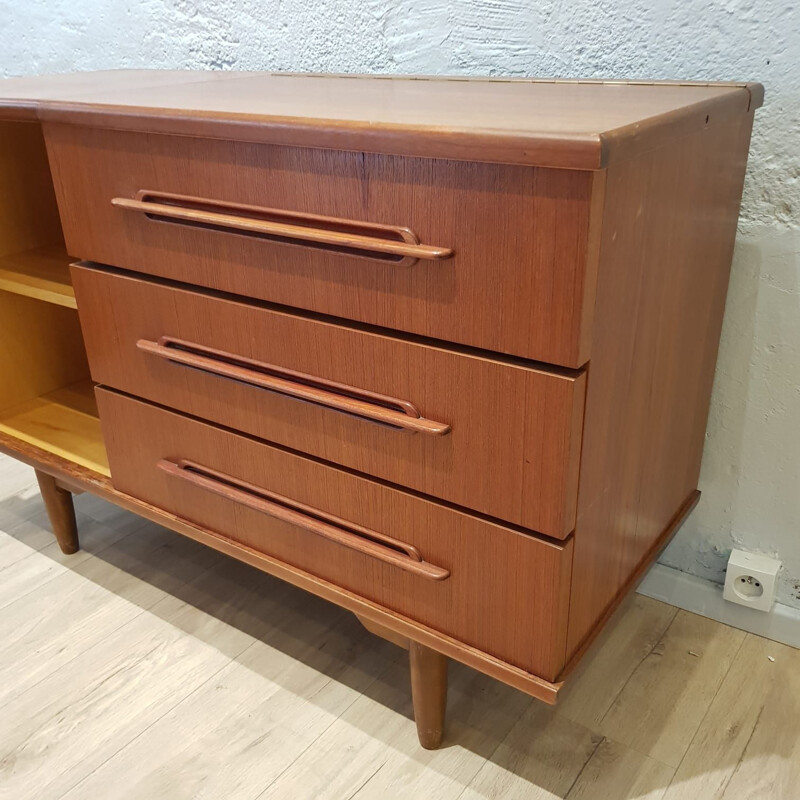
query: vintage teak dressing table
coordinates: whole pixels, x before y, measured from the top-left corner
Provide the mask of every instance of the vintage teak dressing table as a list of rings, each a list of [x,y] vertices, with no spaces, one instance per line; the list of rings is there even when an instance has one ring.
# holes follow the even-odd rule
[[[452,657],[551,704],[589,643],[693,507],[753,117],[763,98],[761,85],[402,79],[259,74],[123,71],[0,81],[0,449],[34,466],[56,538],[67,554],[79,548],[71,493],[87,490],[353,611],[368,629],[409,649],[415,716],[422,746],[437,747],[443,734],[447,659]]]

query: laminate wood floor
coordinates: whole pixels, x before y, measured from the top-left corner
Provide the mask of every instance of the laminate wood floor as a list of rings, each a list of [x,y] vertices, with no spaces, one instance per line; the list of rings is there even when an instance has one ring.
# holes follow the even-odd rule
[[[458,664],[452,664],[447,739],[441,751],[428,752],[419,748],[412,719],[406,652],[370,634],[347,612],[90,496],[76,498],[83,550],[64,557],[53,540],[31,470],[0,455],[0,798],[169,799],[432,798],[446,800],[567,798],[571,800],[799,798],[800,789],[800,652],[639,596],[632,596],[585,662],[556,710]]]

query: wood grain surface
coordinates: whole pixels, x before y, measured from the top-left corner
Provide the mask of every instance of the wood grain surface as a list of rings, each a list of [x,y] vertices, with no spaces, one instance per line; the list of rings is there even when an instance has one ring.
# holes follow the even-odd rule
[[[73,267],[73,281],[95,381],[265,439],[556,537],[566,536],[573,528],[583,403],[583,375],[536,369],[514,362],[482,357],[322,321],[87,267]],[[412,434],[362,417],[166,361],[136,346],[139,341],[157,342],[164,335],[333,382],[410,402],[424,419],[450,426],[445,435]]]
[[[69,252],[80,258],[354,320],[571,367],[580,367],[588,357],[585,306],[593,304],[593,278],[587,272],[593,173],[398,157],[137,134],[46,124],[45,133]],[[231,230],[171,223],[112,205],[114,198],[136,198],[141,192],[188,196],[218,203],[230,203],[410,229],[421,243],[454,251],[451,257],[437,261],[419,260],[407,267],[393,261],[246,235]]]
[[[67,254],[62,245],[50,245],[0,257],[0,290],[18,294],[75,309],[77,307],[69,276],[69,265],[72,260]]]
[[[554,704],[564,682],[550,681],[491,655],[397,612],[391,611],[380,605],[321,578],[178,517],[174,514],[115,489],[109,477],[42,448],[0,431],[0,453],[54,476],[60,486],[74,493],[86,493],[172,530],[209,548],[241,561],[352,612],[362,621],[366,620],[392,632],[398,638],[416,641],[549,704]],[[12,580],[8,588],[9,596],[14,597],[16,583]],[[72,558],[81,559],[81,551]],[[567,602],[567,590],[561,602]]]
[[[97,396],[115,488],[168,512],[331,582],[471,645],[546,679],[555,678],[564,662],[571,540],[559,545],[508,529],[385,486],[122,395],[99,389]],[[162,459],[189,460],[334,516],[415,546],[425,561],[449,570],[447,580],[434,581],[415,575],[365,553],[360,553],[227,498],[168,476],[156,466]]]
[[[569,651],[574,652],[625,587],[697,485],[753,116],[743,116],[735,123],[714,125],[645,156],[608,168],[593,334],[593,353],[588,375],[573,579],[575,588],[570,611]]]
[[[423,748],[433,751],[440,746],[443,738],[447,700],[448,681],[447,677],[448,665],[447,658],[440,653],[411,641],[409,649],[410,672],[415,721],[420,742]]]
[[[626,158],[703,127],[709,114],[722,120],[758,107],[764,99],[761,84],[538,80],[312,75],[270,73],[117,71],[6,80],[0,83],[0,111],[11,117],[66,121],[102,127],[350,150],[596,170],[619,158]]]
[[[425,740],[437,743],[445,656],[469,664],[549,702],[625,594],[697,500],[696,486],[753,113],[764,97],[759,84],[703,85],[309,77],[142,72],[0,81],[0,256],[23,265],[0,274],[0,333],[15,346],[1,355],[0,447],[41,470],[44,494],[88,490],[343,606],[390,639],[429,650],[434,666],[416,688]],[[612,791],[657,793],[688,758],[688,783],[702,752],[746,752],[715,741],[701,723],[744,640],[679,615],[655,650],[627,675],[611,704],[590,704],[592,725],[536,708],[497,753],[506,775],[485,766],[463,795],[517,791],[533,773],[516,767],[521,752],[548,792],[577,797]],[[97,415],[71,407],[72,385],[88,371],[74,314],[69,289],[35,255],[62,244],[53,184],[70,254],[114,266],[76,268],[77,297],[95,378],[160,406],[104,389],[98,393],[115,485],[110,484]],[[51,712],[23,701],[11,705],[19,747]],[[757,777],[745,770],[728,786],[744,792]],[[748,710],[743,726],[774,748]],[[664,722],[657,730],[639,710],[649,705]],[[685,730],[705,730],[693,756]],[[27,580],[23,574],[2,588],[12,594]],[[157,348],[183,352],[181,367]],[[531,725],[550,732],[534,741],[526,733]],[[223,365],[212,376],[204,357]],[[711,794],[728,790],[700,781]]]
[[[41,126],[37,124],[0,121],[0,221],[0,256],[14,254],[40,247],[63,244],[63,240],[56,201]]]
[[[94,394],[94,383],[87,378],[45,393],[0,412],[0,431],[12,436],[20,443],[26,442],[105,476],[110,475]]]
[[[19,405],[88,377],[89,369],[83,345],[78,317],[76,310],[0,290],[0,414]]]
[[[36,475],[39,488],[46,507],[52,529],[61,550],[65,554],[72,554],[78,551],[79,547],[77,524],[71,493],[60,487],[52,476],[42,471],[37,471]]]

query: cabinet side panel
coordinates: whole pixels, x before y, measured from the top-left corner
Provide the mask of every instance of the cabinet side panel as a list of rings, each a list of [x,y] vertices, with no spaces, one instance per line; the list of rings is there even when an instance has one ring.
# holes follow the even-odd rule
[[[697,485],[753,117],[713,125],[714,120],[704,129],[664,147],[608,168],[582,455],[567,654],[574,654],[609,608],[629,587],[638,566],[653,553]]]

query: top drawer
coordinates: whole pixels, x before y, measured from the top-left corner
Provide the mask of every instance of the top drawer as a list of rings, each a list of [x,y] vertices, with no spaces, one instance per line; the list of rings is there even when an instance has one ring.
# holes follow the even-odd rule
[[[586,329],[593,301],[587,256],[593,176],[588,172],[411,158],[103,130],[48,123],[44,128],[68,249],[74,256],[247,296],[570,367],[578,367],[588,359]]]

